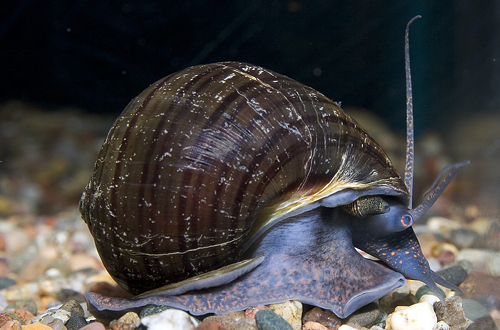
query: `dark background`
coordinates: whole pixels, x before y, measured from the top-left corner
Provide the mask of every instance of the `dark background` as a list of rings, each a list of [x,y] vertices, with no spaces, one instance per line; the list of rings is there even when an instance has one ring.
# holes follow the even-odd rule
[[[404,131],[404,29],[407,21],[418,13],[424,17],[412,25],[410,33],[417,135],[422,129],[445,130],[452,121],[471,112],[498,112],[500,100],[500,1],[448,0],[400,1],[363,1],[211,0],[61,1],[14,0],[2,2],[0,17],[0,101],[19,99],[54,109],[64,106],[78,106],[89,112],[118,115],[128,102],[151,83],[166,75],[191,65],[226,60],[238,60],[260,65],[291,77],[313,87],[346,106],[364,107],[384,117],[393,129]]]

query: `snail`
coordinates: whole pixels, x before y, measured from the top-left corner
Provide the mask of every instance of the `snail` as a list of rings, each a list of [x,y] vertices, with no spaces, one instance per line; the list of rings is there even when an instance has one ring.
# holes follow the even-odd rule
[[[342,318],[404,284],[405,277],[423,281],[443,300],[436,283],[457,290],[454,286],[430,270],[411,225],[427,211],[467,161],[448,167],[421,205],[412,209],[413,157],[413,117],[408,42],[408,30],[413,18],[407,25],[405,37],[405,60],[407,79],[407,158],[404,179],[398,174],[385,152],[354,119],[344,113],[340,106],[315,90],[291,79],[258,66],[236,62],[223,62],[190,67],[157,81],[129,103],[112,127],[102,147],[91,178],[81,198],[80,209],[92,235],[104,266],[122,288],[137,296],[131,299],[112,298],[89,292],[86,298],[95,311],[120,311],[152,304],[176,307],[195,315],[236,311],[260,304],[269,304],[294,299],[330,310]],[[364,258],[356,251],[356,247],[380,259],[385,265]]]

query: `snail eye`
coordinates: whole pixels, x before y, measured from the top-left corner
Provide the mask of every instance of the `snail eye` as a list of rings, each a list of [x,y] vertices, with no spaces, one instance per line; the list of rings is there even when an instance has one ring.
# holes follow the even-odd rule
[[[412,225],[413,223],[413,217],[409,214],[404,214],[400,219],[401,225],[404,227],[408,227]]]
[[[390,206],[382,197],[378,196],[363,196],[354,201],[353,202],[343,206],[342,207],[344,211],[356,217],[362,218],[374,215],[386,213],[390,211]]]

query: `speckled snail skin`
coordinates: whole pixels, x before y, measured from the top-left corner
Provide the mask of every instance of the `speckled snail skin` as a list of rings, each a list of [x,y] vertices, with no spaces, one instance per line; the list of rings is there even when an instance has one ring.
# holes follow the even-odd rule
[[[235,62],[226,62],[195,66],[170,75],[156,82],[130,102],[115,123],[102,147],[94,172],[82,197],[80,207],[106,269],[121,287],[138,296],[131,300],[105,297],[94,293],[87,293],[88,302],[98,310],[121,310],[137,308],[149,304],[166,305],[186,310],[193,314],[222,313],[293,299],[331,310],[340,317],[346,317],[360,307],[384,295],[404,283],[406,277],[424,281],[440,296],[436,283],[457,289],[430,270],[411,226],[433,203],[466,162],[447,168],[449,173],[433,190],[423,204],[411,210],[413,151],[412,109],[407,26],[406,45],[408,108],[408,140],[405,179],[401,178],[382,149],[340,106],[313,89],[286,77],[257,66]],[[382,260],[387,266],[363,258],[353,247],[361,249]]]

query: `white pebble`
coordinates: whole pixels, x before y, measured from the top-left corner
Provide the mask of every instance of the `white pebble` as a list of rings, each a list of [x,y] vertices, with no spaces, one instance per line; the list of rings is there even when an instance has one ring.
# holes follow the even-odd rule
[[[140,320],[142,324],[148,327],[148,330],[161,330],[165,329],[176,330],[192,330],[197,326],[199,322],[184,311],[173,309],[168,309],[158,314],[147,316]]]
[[[421,302],[408,307],[397,307],[395,312],[390,315],[389,316],[386,322],[386,329],[399,330],[433,330],[433,328],[437,323],[437,318],[435,313],[431,304],[427,302]]]
[[[357,330],[357,328],[352,327],[348,325],[341,325],[339,329],[338,327],[338,330]]]
[[[459,252],[456,258],[457,261],[462,260],[468,260],[472,262],[475,266],[480,268],[482,264],[485,269],[490,275],[495,276],[500,276],[500,253],[491,251],[476,249],[464,249]]]
[[[436,232],[443,234],[444,234],[451,230],[455,229],[459,229],[461,226],[459,222],[449,219],[442,217],[431,217],[427,222],[427,226],[431,231]]]
[[[430,268],[435,272],[440,271],[442,267],[440,262],[435,258],[434,258],[430,257],[432,258],[427,258],[429,265]]]
[[[431,294],[427,294],[422,296],[421,297],[419,301],[420,302],[429,302],[433,307],[435,303],[440,301],[440,299],[436,296]]]
[[[451,329],[450,324],[449,326],[446,322],[442,321],[440,321],[434,326],[433,330],[449,330]]]

